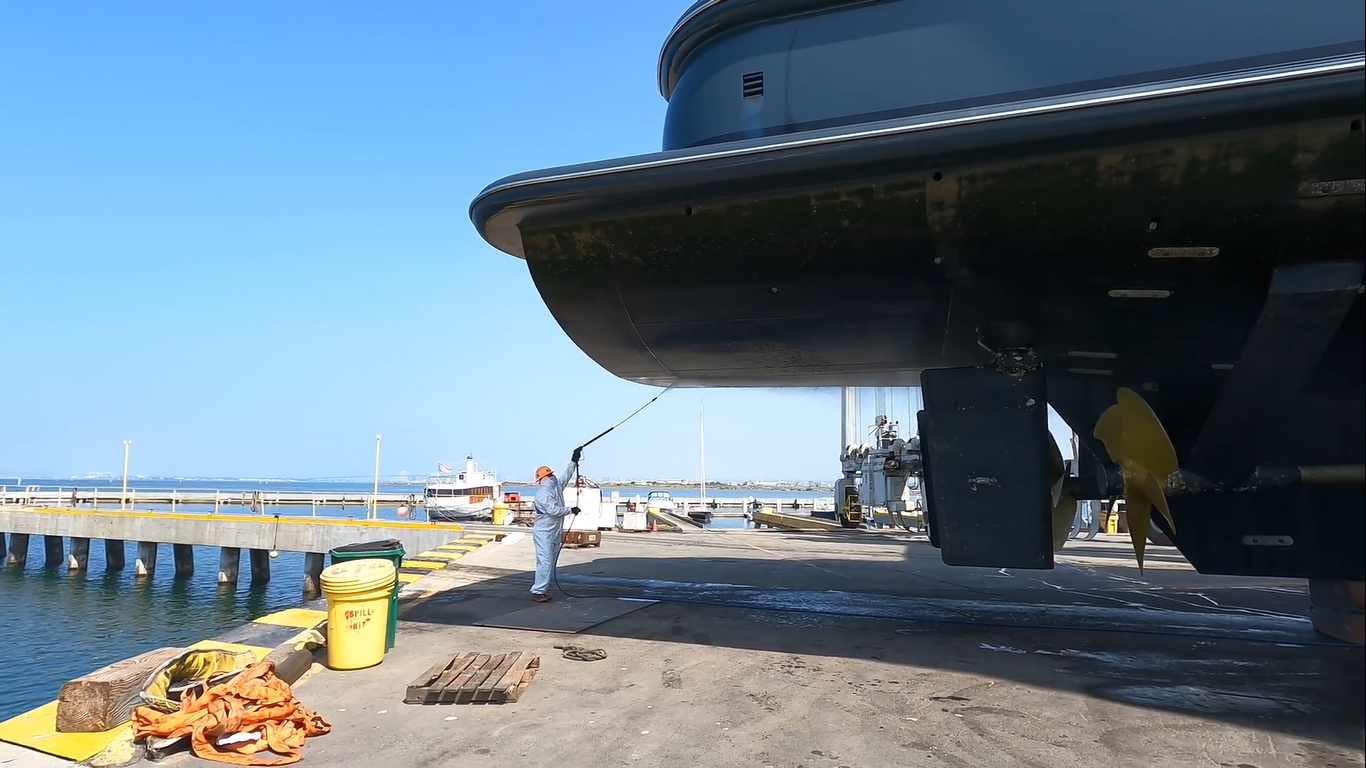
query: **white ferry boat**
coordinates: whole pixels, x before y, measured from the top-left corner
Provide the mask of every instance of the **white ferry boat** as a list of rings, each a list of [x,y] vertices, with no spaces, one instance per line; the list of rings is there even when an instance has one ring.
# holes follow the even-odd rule
[[[493,504],[502,497],[501,485],[494,473],[480,468],[471,456],[467,456],[463,469],[455,469],[439,463],[437,473],[429,476],[426,483],[424,503],[428,520],[436,522],[491,520]]]

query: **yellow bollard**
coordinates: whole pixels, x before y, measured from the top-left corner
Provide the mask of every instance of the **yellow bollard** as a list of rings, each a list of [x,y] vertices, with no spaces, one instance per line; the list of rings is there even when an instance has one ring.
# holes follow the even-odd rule
[[[334,670],[353,670],[375,666],[384,660],[390,598],[398,572],[391,561],[379,559],[362,559],[336,563],[322,571],[320,578],[321,589],[328,603],[327,642],[327,665]]]

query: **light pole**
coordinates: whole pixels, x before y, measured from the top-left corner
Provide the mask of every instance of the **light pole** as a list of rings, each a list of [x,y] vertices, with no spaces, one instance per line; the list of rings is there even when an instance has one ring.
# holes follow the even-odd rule
[[[380,465],[381,443],[381,436],[376,434],[375,451],[375,458],[374,481],[371,506],[371,513],[373,518],[378,518],[378,494]]]
[[[122,478],[122,486],[120,502],[120,510],[126,509],[128,475],[129,453],[131,442],[130,440],[123,441],[124,448]]]
[[[705,452],[704,435],[704,419],[703,402],[700,398],[699,403],[699,496],[704,510],[706,506]]]

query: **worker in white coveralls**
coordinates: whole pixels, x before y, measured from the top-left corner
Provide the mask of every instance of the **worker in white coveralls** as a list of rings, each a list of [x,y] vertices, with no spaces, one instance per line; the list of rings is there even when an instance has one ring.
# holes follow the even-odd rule
[[[573,453],[570,466],[566,469],[563,478],[558,478],[548,466],[540,466],[535,473],[536,482],[540,487],[534,498],[534,511],[533,536],[536,558],[535,578],[531,590],[533,600],[537,602],[549,602],[551,598],[548,592],[552,575],[562,542],[565,516],[579,513],[579,507],[566,507],[564,503],[564,490],[577,474],[578,463],[581,457],[581,449],[577,447]]]

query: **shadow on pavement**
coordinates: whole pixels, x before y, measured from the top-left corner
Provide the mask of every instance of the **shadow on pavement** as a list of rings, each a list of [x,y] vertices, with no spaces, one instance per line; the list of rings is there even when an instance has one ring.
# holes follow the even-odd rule
[[[1142,580],[1073,568],[1003,575],[988,569],[948,569],[924,554],[928,547],[888,537],[864,537],[908,551],[871,547],[870,558],[815,558],[825,547],[824,537],[802,534],[804,559],[772,558],[779,534],[739,556],[670,556],[664,544],[656,557],[615,557],[593,552],[591,561],[560,564],[561,589],[575,596],[648,597],[663,602],[571,636],[628,638],[662,643],[660,653],[687,653],[689,647],[716,646],[789,655],[794,674],[802,674],[803,657],[864,658],[904,665],[911,677],[945,671],[994,679],[1294,736],[1357,750],[1363,745],[1363,649],[1336,645],[1313,633],[1303,615],[1305,599],[1282,580],[1218,579],[1189,572],[1148,572]],[[527,607],[530,573],[469,565],[451,569],[480,581],[413,601],[401,609],[405,636],[438,630],[439,625],[467,625]],[[940,691],[944,708],[971,707],[975,693],[966,689]],[[722,542],[721,550],[750,549],[750,543]],[[552,588],[556,600],[573,599]],[[1021,716],[1028,716],[1028,702],[1020,703]]]

